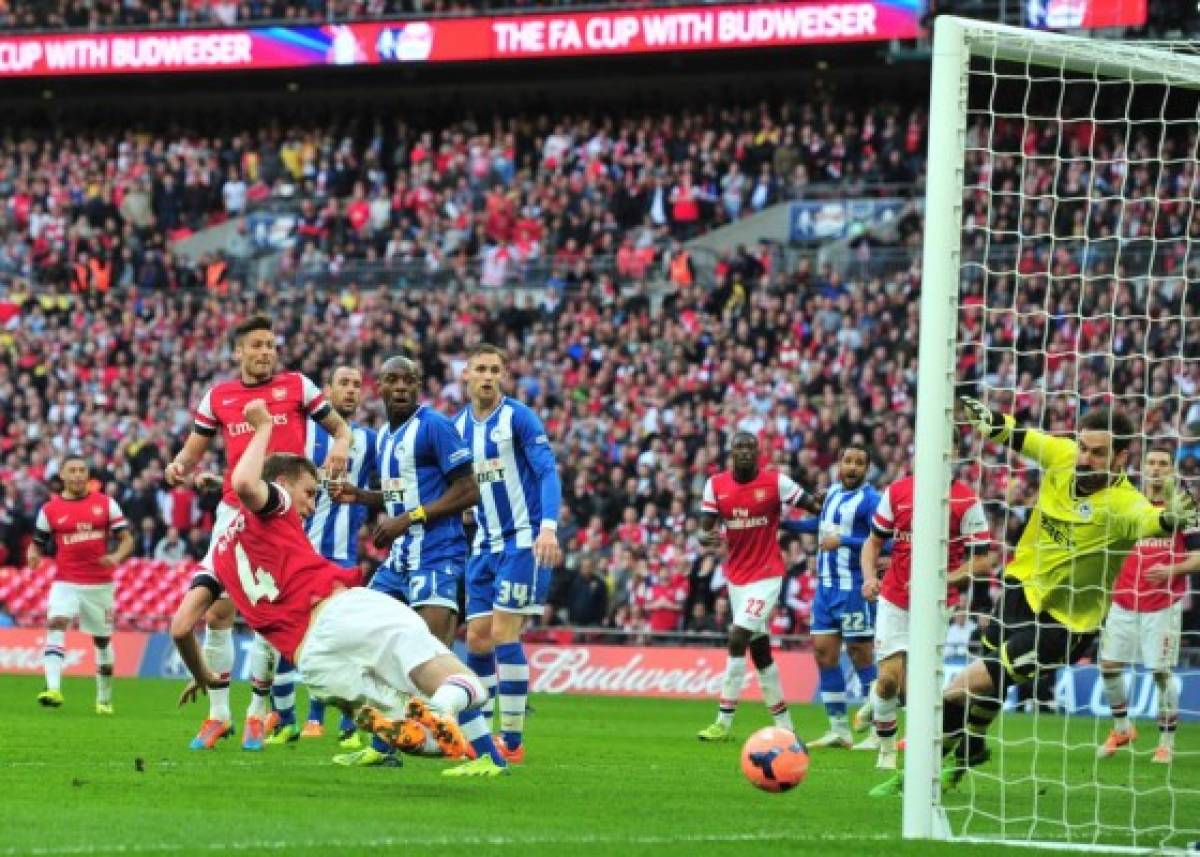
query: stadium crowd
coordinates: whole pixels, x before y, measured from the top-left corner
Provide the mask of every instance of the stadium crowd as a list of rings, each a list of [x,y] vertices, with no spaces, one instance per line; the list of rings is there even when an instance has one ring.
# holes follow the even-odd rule
[[[863,441],[873,452],[871,479],[881,486],[905,473],[913,457],[919,265],[884,276],[845,277],[833,268],[742,250],[723,257],[712,284],[699,282],[680,260],[680,241],[757,205],[749,182],[726,194],[730,174],[852,180],[887,162],[909,171],[921,157],[923,125],[917,111],[858,115],[823,103],[605,120],[520,118],[485,131],[466,125],[360,138],[347,128],[212,136],[64,138],[3,143],[8,258],[72,260],[77,275],[38,289],[13,276],[0,303],[0,563],[14,563],[63,452],[83,453],[135,526],[138,556],[175,560],[202,553],[216,497],[165,488],[161,469],[190,426],[190,405],[233,364],[226,333],[238,319],[267,307],[278,321],[282,363],[323,381],[337,362],[372,367],[399,350],[422,357],[430,402],[447,413],[461,408],[463,353],[479,338],[499,343],[511,352],[515,393],[543,414],[563,466],[565,571],[558,576],[547,620],[639,630],[721,629],[728,611],[719,560],[701,555],[694,534],[703,479],[724,463],[723,440],[734,427],[757,432],[769,459],[814,487],[828,486],[844,445]],[[1194,178],[1194,162],[1181,157],[1150,171],[1151,140],[1120,138],[1119,129],[1070,126],[1059,140],[1046,126],[997,123],[971,127],[972,148],[1026,154],[974,158],[968,168],[966,274],[959,372],[965,386],[989,389],[992,402],[1057,430],[1073,423],[1075,385],[1089,399],[1114,389],[1145,433],[1178,441],[1183,472],[1194,476],[1200,445],[1200,367],[1181,359],[1200,348],[1197,291],[1185,280],[1186,247],[1198,228],[1176,197]],[[305,216],[345,219],[350,228],[299,228],[295,260],[310,252],[386,254],[394,243],[425,259],[448,246],[464,260],[528,240],[561,263],[561,286],[536,300],[504,289],[290,289],[222,280],[142,278],[147,265],[169,268],[172,229],[196,228],[242,210],[253,186],[277,194],[282,182],[314,194]],[[1036,486],[1036,473],[992,450],[979,466],[965,445],[963,474],[982,483],[996,527],[1012,545]],[[811,542],[787,540],[789,587],[772,627],[779,634],[806,629],[811,601]],[[104,284],[75,266],[113,257],[130,261]],[[1103,191],[1088,209],[1062,201],[1080,187]],[[679,205],[680,189],[710,187],[704,204]],[[630,254],[647,233],[664,256]],[[1099,151],[1095,164],[1051,154]],[[382,410],[374,403],[362,418],[378,425]],[[615,249],[615,276],[598,264]],[[1154,253],[1137,252],[1150,236],[1158,240]]]
[[[286,233],[272,239],[289,250],[281,260],[281,276],[324,273],[356,260],[495,286],[522,276],[532,264],[559,278],[599,256],[622,278],[641,279],[665,247],[820,185],[855,194],[876,183],[912,184],[920,167],[924,121],[920,108],[884,104],[865,112],[817,91],[807,101],[747,104],[670,113],[588,116],[521,114],[422,127],[361,114],[319,123],[311,119],[281,126],[274,121],[248,127],[211,116],[197,129],[158,134],[126,130],[7,138],[0,143],[0,194],[7,201],[0,230],[0,272],[79,288],[125,286],[160,289],[223,281],[226,261],[209,257],[189,266],[172,251],[172,242],[225,220],[251,214],[242,232],[270,231],[271,210],[287,209]]]

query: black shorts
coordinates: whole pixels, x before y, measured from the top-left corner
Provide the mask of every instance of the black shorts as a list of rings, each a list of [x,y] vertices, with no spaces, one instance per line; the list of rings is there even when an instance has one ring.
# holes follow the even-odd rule
[[[1097,633],[1072,631],[1046,612],[1035,613],[1028,602],[1020,581],[1006,577],[1003,581],[1003,590],[993,610],[991,621],[982,638],[984,659],[997,663],[1012,684],[1020,684],[1034,678],[1039,671],[1071,664],[1080,658],[1095,639]]]

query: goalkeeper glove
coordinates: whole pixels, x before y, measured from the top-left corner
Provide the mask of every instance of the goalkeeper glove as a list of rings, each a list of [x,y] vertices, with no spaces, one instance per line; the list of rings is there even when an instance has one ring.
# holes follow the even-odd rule
[[[978,400],[967,396],[961,396],[960,400],[966,420],[972,427],[986,436],[990,436],[994,428],[993,413],[988,407]]]
[[[1200,513],[1195,498],[1187,491],[1179,487],[1175,480],[1171,478],[1165,487],[1166,502],[1160,520],[1164,530],[1173,531],[1196,529],[1200,524]]]

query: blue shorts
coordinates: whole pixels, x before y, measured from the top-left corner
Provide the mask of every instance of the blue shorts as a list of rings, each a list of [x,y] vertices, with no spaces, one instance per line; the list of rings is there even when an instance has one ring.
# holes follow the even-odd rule
[[[874,639],[875,605],[863,597],[859,587],[846,590],[831,588],[819,587],[813,602],[811,634],[838,634],[847,639]]]
[[[549,568],[537,566],[531,549],[508,549],[499,553],[483,552],[474,554],[467,563],[467,620],[490,614],[496,609],[509,613],[539,615],[546,601],[552,572]]]
[[[440,606],[458,612],[458,587],[464,573],[464,562],[457,558],[429,562],[414,570],[397,569],[390,558],[376,571],[368,588],[384,593],[405,603],[415,609],[427,606]]]

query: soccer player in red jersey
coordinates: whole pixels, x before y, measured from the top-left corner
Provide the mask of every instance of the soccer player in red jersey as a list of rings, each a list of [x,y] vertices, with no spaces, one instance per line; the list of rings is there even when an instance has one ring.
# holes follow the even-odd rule
[[[233,516],[238,500],[228,477],[254,435],[242,413],[250,400],[265,400],[275,425],[270,451],[304,454],[308,418],[318,421],[335,440],[323,465],[331,479],[345,472],[351,440],[351,429],[331,406],[315,383],[299,372],[277,372],[276,340],[269,317],[255,316],[240,323],[233,331],[234,355],[239,365],[239,377],[216,383],[205,393],[195,411],[193,429],[180,452],[164,471],[168,485],[180,485],[195,469],[216,434],[221,433],[226,451],[227,467],[221,503],[217,511],[208,554]],[[266,647],[257,645],[252,649],[251,672],[256,688],[246,720],[243,748],[261,750],[272,667]],[[235,613],[228,599],[219,599],[207,614],[206,660],[221,675],[231,671],[234,660],[232,629]],[[233,733],[227,678],[211,687],[209,715],[191,744],[192,749],[210,749],[222,737]]]
[[[709,548],[719,545],[718,523],[723,523],[728,550],[725,573],[729,581],[729,598],[733,614],[728,643],[728,656],[716,721],[697,734],[704,741],[728,740],[745,675],[745,654],[748,647],[756,668],[764,700],[778,727],[794,730],[771,652],[767,623],[778,600],[786,569],[778,542],[780,518],[784,506],[800,507],[812,513],[820,512],[820,502],[783,473],[759,467],[759,444],[754,435],[744,431],[734,434],[731,446],[732,468],[714,475],[705,484],[702,502],[700,541]]]
[[[909,610],[915,477],[910,475],[893,483],[883,492],[872,521],[872,532],[865,543],[860,557],[863,574],[862,594],[871,602],[878,600],[875,631],[875,652],[879,672],[870,692],[870,704],[879,745],[878,769],[894,770],[897,765],[896,739],[898,698],[905,686],[906,654],[909,641]],[[967,585],[972,577],[987,572],[991,542],[986,515],[978,496],[965,482],[954,480],[950,492],[950,537],[948,550],[947,605],[957,604],[959,588]],[[877,570],[879,557],[887,540],[893,540],[891,564],[881,582]]]
[[[47,688],[37,696],[42,706],[57,707],[64,703],[61,687],[65,633],[77,615],[81,631],[93,637],[97,674],[96,713],[112,715],[112,702],[114,595],[113,570],[131,554],[135,544],[119,505],[104,493],[88,489],[90,473],[87,463],[81,457],[67,457],[59,469],[64,491],[46,502],[37,515],[34,537],[28,553],[29,567],[36,567],[47,552],[54,551],[56,562],[55,579],[49,593],[46,643],[43,662]],[[109,553],[108,547],[112,536],[116,537],[116,548]]]
[[[315,510],[318,487],[318,469],[304,457],[280,452],[267,457],[274,421],[264,399],[246,403],[243,417],[252,430],[252,440],[243,451],[230,479],[238,500],[232,520],[219,537],[172,621],[171,632],[180,654],[193,678],[181,696],[181,705],[222,680],[206,663],[192,630],[206,608],[226,593],[249,625],[300,669],[311,692],[319,699],[359,711],[359,723],[394,744],[425,741],[418,723],[432,732],[446,756],[462,756],[467,746],[455,718],[460,711],[480,706],[488,696],[480,681],[431,633],[417,613],[384,594],[363,588],[358,567],[345,568],[318,555],[304,531],[303,519]]]
[[[1137,736],[1129,721],[1125,670],[1138,660],[1153,673],[1158,692],[1159,743],[1151,761],[1166,765],[1172,761],[1179,704],[1178,687],[1171,676],[1179,657],[1183,597],[1187,594],[1187,575],[1200,571],[1200,532],[1190,531],[1139,540],[1124,562],[1114,585],[1112,605],[1103,628],[1100,650],[1100,672],[1115,725],[1097,752],[1100,758],[1112,757],[1122,746],[1131,745]],[[1147,454],[1143,467],[1143,494],[1157,506],[1163,505],[1170,480],[1174,477],[1171,455],[1167,449],[1155,448]]]

